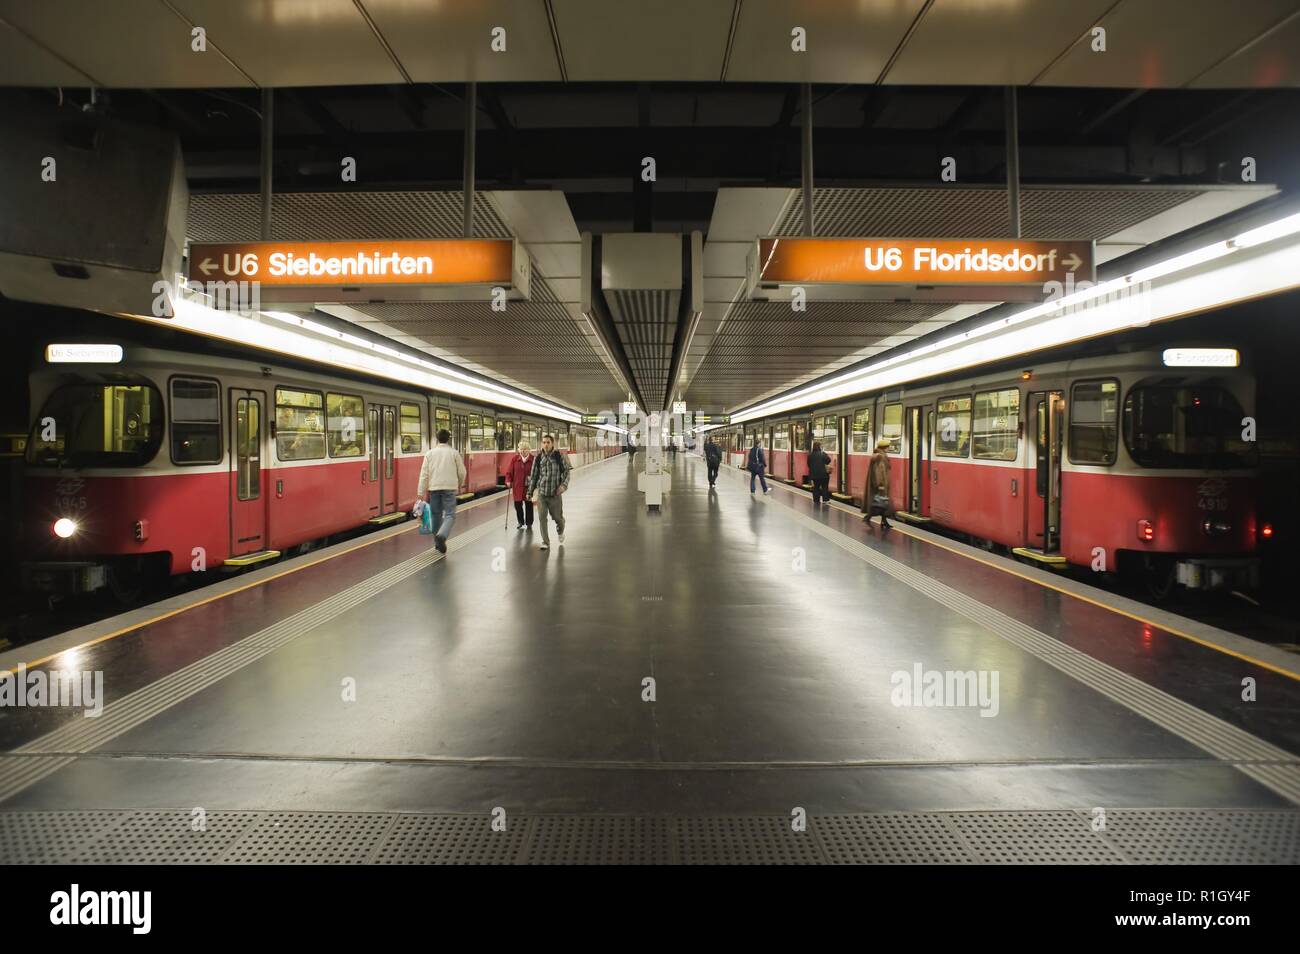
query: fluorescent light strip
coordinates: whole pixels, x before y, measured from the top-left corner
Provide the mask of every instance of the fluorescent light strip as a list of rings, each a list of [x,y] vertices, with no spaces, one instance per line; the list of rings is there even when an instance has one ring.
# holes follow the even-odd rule
[[[388,379],[439,392],[508,407],[580,425],[580,416],[562,408],[506,389],[492,383],[476,380],[458,371],[394,351],[386,347],[322,325],[309,319],[281,312],[263,314],[274,319],[274,323],[232,312],[219,311],[194,300],[182,298],[173,303],[175,316],[171,318],[143,315],[137,317],[165,327],[180,327],[211,337],[259,348],[283,355],[308,359],[337,367],[368,372]],[[310,332],[326,340],[306,336],[301,331]]]
[[[1137,291],[1142,285],[1300,232],[1300,212],[1241,234],[1072,293],[1057,300],[1038,304],[970,331],[952,335],[866,367],[819,382],[793,394],[768,401],[732,416],[732,423],[740,423],[862,393],[1113,332],[1195,310],[1218,306],[1292,287],[1299,262],[1257,267],[1249,282],[1239,275],[1232,289],[1218,283],[1181,297],[1167,288]],[[1120,301],[1103,302],[1080,314],[1056,314],[1093,300],[1119,294]],[[1146,295],[1148,301],[1169,299],[1163,308],[1124,308]],[[1036,318],[1048,318],[1032,328],[1016,328]],[[1294,244],[1280,251],[1300,259]],[[990,334],[1003,333],[995,340],[985,340]],[[1214,269],[1210,277],[1228,269]],[[1272,276],[1291,276],[1290,280]]]
[[[259,313],[286,323],[308,330],[326,337],[337,338],[433,371],[439,374],[456,378],[475,388],[490,390],[500,395],[502,401],[518,400],[522,397],[540,406],[551,407],[550,416],[557,416],[570,414],[565,410],[533,398],[522,395],[518,392],[498,384],[473,377],[453,367],[449,367],[397,351],[384,345],[359,338],[291,313],[270,311]]]

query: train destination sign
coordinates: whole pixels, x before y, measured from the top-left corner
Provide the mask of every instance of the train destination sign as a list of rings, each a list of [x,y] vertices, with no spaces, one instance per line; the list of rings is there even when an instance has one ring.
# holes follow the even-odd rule
[[[968,285],[1039,285],[1049,282],[1096,280],[1092,241],[1054,241],[1011,239],[777,238],[759,238],[757,283],[766,285],[831,284]]]
[[[290,286],[306,287],[432,285],[512,285],[515,245],[512,239],[464,239],[460,240],[410,240],[347,242],[268,242],[197,244],[190,247],[189,279],[200,282],[256,282],[265,287]]]

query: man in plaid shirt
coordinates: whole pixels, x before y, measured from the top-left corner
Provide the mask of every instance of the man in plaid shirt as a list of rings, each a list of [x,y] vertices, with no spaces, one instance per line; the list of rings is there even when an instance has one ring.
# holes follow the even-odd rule
[[[565,524],[561,496],[567,488],[571,468],[566,454],[554,448],[554,437],[547,433],[542,440],[542,451],[536,458],[528,481],[527,492],[536,506],[542,534],[541,550],[549,549],[548,525],[547,521],[548,513],[556,523],[559,545],[563,545]]]

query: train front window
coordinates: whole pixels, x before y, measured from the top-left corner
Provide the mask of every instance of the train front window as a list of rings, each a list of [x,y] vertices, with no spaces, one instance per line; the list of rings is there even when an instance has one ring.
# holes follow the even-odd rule
[[[1201,469],[1248,468],[1256,465],[1255,445],[1242,440],[1243,413],[1239,404],[1229,392],[1214,386],[1165,387],[1161,386],[1139,386],[1130,391],[1124,403],[1123,415],[1126,446],[1135,462],[1144,467]]]
[[[86,467],[132,467],[145,465],[155,456],[162,442],[164,418],[161,394],[153,385],[137,385],[77,383],[61,387],[49,396],[35,422],[25,460],[31,465]]]

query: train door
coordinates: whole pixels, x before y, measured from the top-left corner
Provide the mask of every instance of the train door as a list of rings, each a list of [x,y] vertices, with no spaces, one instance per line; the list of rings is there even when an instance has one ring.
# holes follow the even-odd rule
[[[851,435],[851,418],[845,415],[839,417],[837,452],[833,484],[837,492],[843,494],[850,494],[849,483],[848,465]]]
[[[907,435],[908,472],[906,501],[908,511],[914,514],[921,515],[924,511],[923,505],[926,485],[928,456],[926,452],[926,443],[923,416],[926,410],[921,407],[909,407],[907,411],[906,431]]]
[[[463,492],[468,485],[470,458],[467,452],[469,435],[468,415],[463,414],[452,414],[451,438],[452,446],[461,456],[466,466],[466,480],[459,489]]]
[[[1064,408],[1063,391],[1032,393],[1029,403],[1034,434],[1032,463],[1035,469],[1035,495],[1030,497],[1026,539],[1031,546],[1037,542],[1043,553],[1054,553],[1059,551],[1061,506],[1061,473],[1064,425]]]
[[[370,405],[368,411],[368,429],[369,469],[368,478],[376,497],[376,503],[368,509],[379,515],[396,512],[396,474],[394,461],[397,424],[396,407],[381,405]]]
[[[266,496],[263,492],[261,468],[266,460],[265,392],[229,388],[231,405],[230,464],[229,480],[230,494],[231,557],[267,550],[267,533]]]

